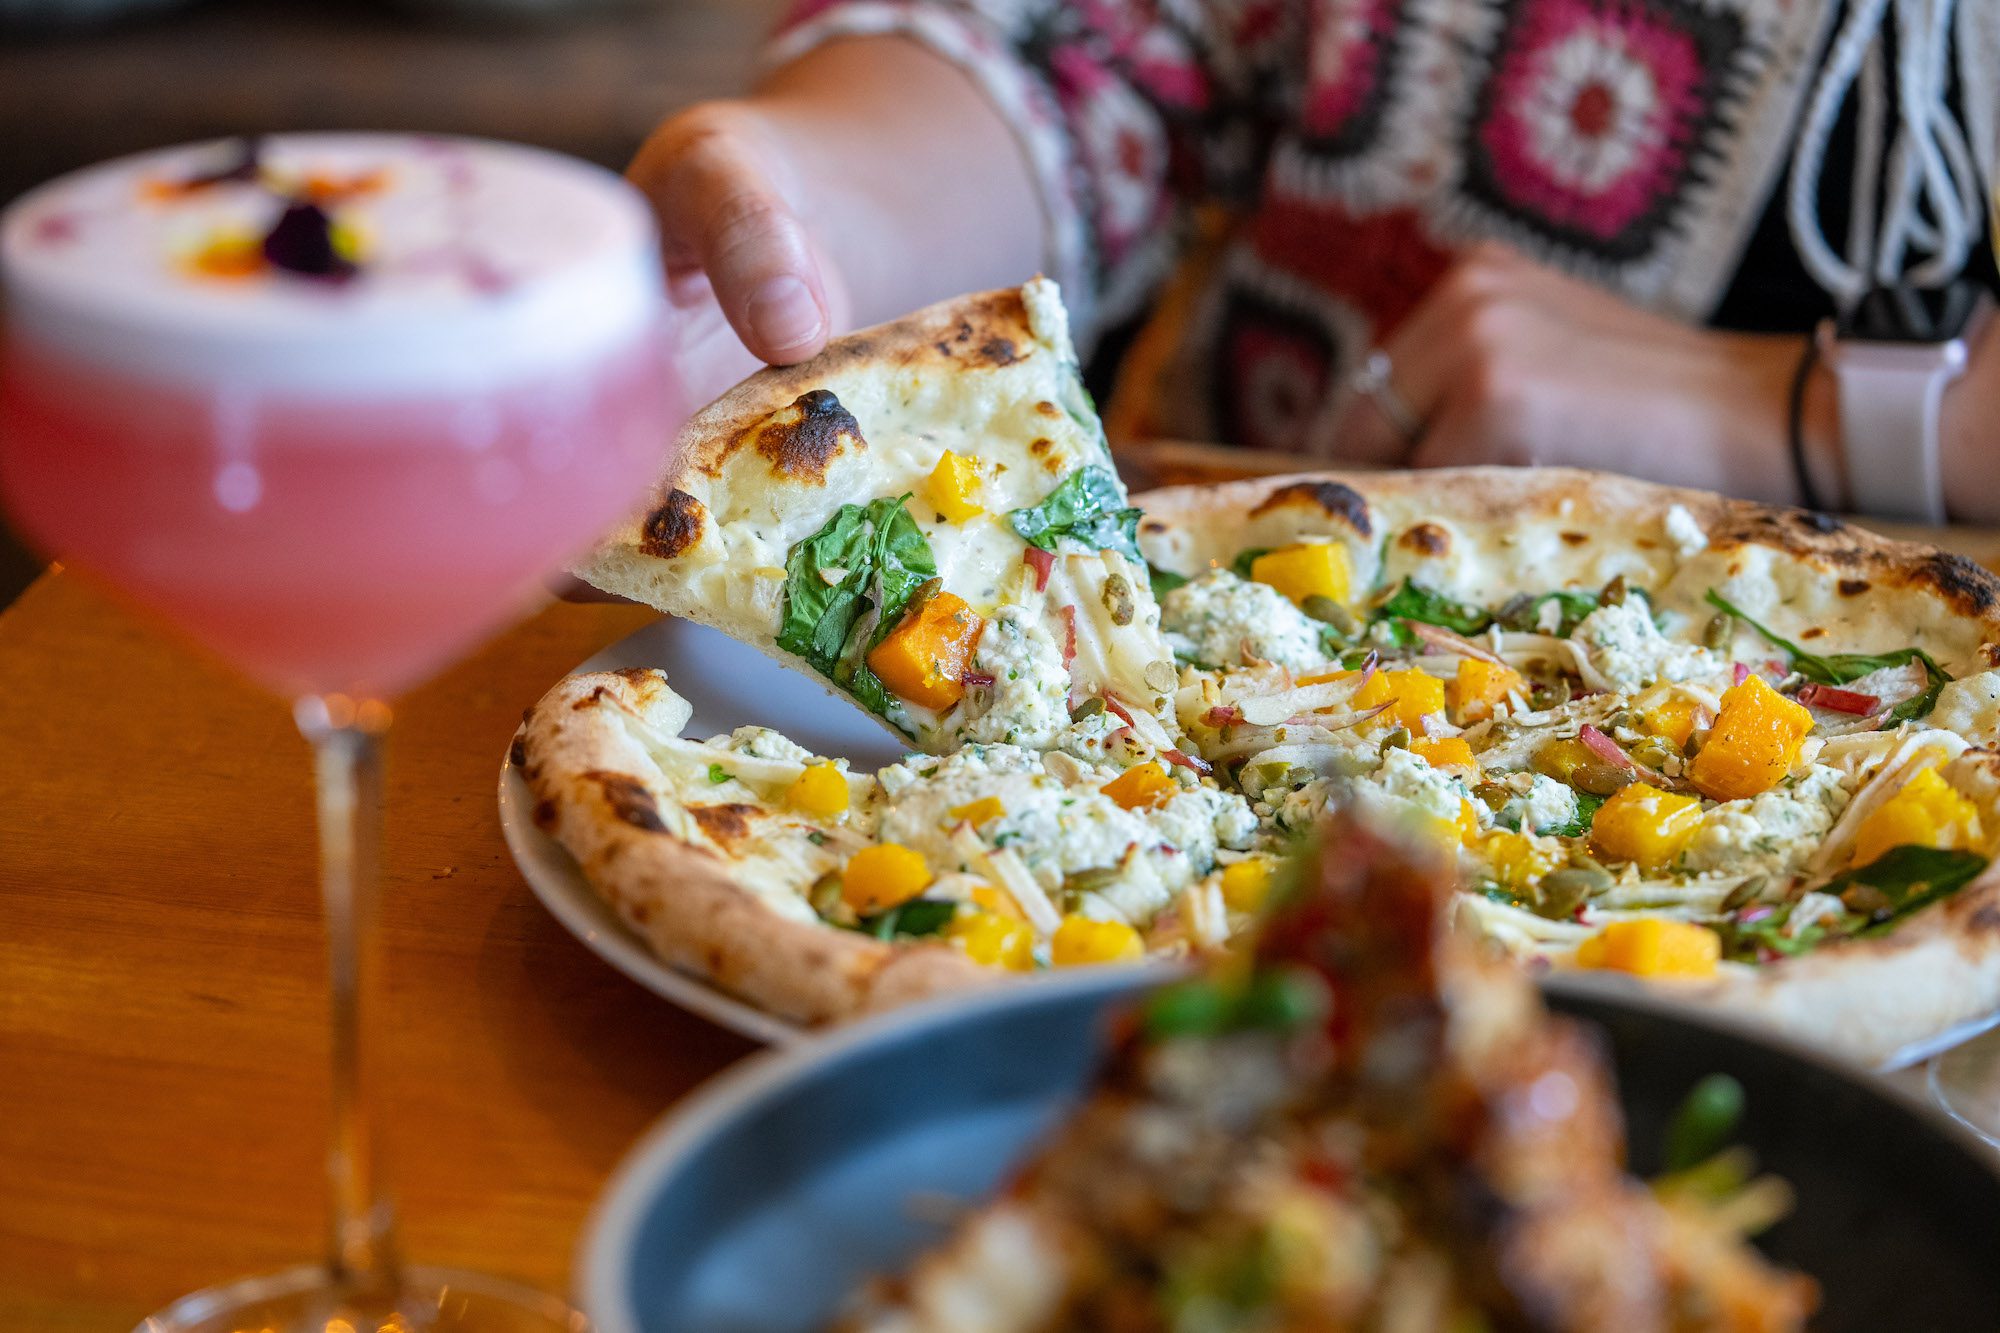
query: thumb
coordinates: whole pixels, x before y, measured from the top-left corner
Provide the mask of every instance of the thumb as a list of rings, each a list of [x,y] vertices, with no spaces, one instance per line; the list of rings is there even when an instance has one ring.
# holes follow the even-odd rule
[[[784,364],[805,360],[823,348],[832,325],[825,283],[805,229],[782,190],[778,157],[751,112],[724,104],[708,104],[688,111],[665,124],[639,153],[628,174],[650,198],[659,216],[670,273],[697,269],[705,275],[718,306],[747,349],[767,363]]]

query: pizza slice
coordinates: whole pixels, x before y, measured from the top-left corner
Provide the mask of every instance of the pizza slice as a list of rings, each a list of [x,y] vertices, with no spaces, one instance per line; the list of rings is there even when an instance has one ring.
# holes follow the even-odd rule
[[[902,1278],[867,1293],[845,1327],[852,1333],[1037,1333],[1119,1329],[1415,1329],[1716,1330],[1768,1333],[1803,1327],[1817,1300],[1811,1280],[1773,1267],[1742,1239],[1742,1224],[1770,1212],[1747,1194],[1721,1205],[1672,1188],[1650,1190],[1624,1173],[1620,1117],[1602,1058],[1579,1025],[1549,1016],[1523,974],[1482,954],[1449,926],[1448,867],[1435,851],[1404,844],[1363,821],[1336,824],[1293,897],[1259,933],[1253,959],[1153,992],[1129,1021],[1093,1091],[1005,1190]]]
[[[1176,680],[1136,541],[1137,510],[1129,505],[1077,366],[1057,288],[1040,278],[1021,287],[957,299],[840,339],[808,363],[758,372],[694,418],[684,430],[676,469],[651,509],[598,550],[577,572],[595,586],[715,627],[835,686],[919,749],[942,753],[971,742],[1054,748],[1085,700],[1109,710],[1169,761],[1187,765],[1166,699]]]

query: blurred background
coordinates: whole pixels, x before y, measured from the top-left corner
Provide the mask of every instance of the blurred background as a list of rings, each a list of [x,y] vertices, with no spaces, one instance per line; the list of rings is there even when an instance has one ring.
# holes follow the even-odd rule
[[[44,179],[110,156],[175,142],[255,131],[322,129],[428,130],[489,136],[541,145],[620,169],[660,117],[687,102],[740,89],[757,43],[782,8],[782,0],[0,0],[0,205]],[[0,607],[12,601],[41,565],[0,530]]]

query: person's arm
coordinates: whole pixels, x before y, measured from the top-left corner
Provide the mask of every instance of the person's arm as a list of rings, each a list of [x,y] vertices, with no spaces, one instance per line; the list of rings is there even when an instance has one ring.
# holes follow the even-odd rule
[[[878,320],[954,293],[1020,281],[1042,262],[1042,220],[1037,194],[1017,142],[992,105],[961,70],[916,43],[892,36],[830,42],[777,70],[748,98],[696,105],[662,124],[639,153],[628,173],[656,204],[679,296],[700,293],[704,274],[722,313],[754,355],[777,364],[814,355],[834,329]]]
[[[1365,461],[1433,466],[1491,463],[1592,467],[1788,505],[1801,503],[1788,443],[1789,396],[1805,343],[1801,336],[1738,334],[1690,327],[1648,312],[1495,244],[1470,249],[1387,341],[1394,389],[1421,426],[1408,441],[1364,398],[1349,401],[1329,432],[1335,453]],[[1985,480],[2000,457],[2000,343],[1990,330],[1974,349],[1970,370],[1946,392],[1942,444],[1947,499],[1954,519],[1991,522],[2000,517],[2000,491]],[[1831,376],[1823,367],[1808,377],[1801,417],[1805,462],[1816,492],[1827,506],[1867,511],[1866,497],[1849,496],[1838,444],[1838,414]]]

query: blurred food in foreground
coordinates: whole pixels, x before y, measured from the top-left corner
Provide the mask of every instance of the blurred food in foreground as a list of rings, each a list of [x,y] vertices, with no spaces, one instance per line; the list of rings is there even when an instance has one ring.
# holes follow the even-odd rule
[[[1447,929],[1449,873],[1441,859],[1355,818],[1338,818],[1248,955],[1153,993],[1127,1024],[1092,1095],[1005,1192],[904,1277],[871,1293],[848,1329],[876,1332],[1224,1330],[1782,1330],[1802,1328],[1818,1297],[1811,1279],[1773,1267],[1742,1238],[1785,1208],[1782,1183],[1752,1179],[1741,1152],[1717,1149],[1741,1094],[1727,1079],[1704,1082],[1676,1122],[1668,1176],[1650,1188],[1625,1173],[1623,1129],[1609,1076],[1589,1030],[1546,1012],[1528,980]]]

